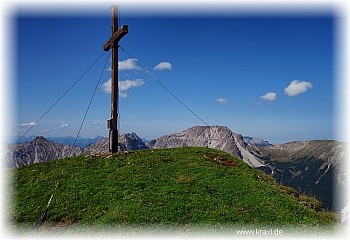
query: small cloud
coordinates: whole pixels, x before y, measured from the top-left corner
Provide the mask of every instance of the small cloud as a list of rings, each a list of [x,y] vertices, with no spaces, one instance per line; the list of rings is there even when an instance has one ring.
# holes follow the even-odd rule
[[[125,92],[121,92],[120,90],[119,95],[119,97],[122,98],[127,98],[128,94]]]
[[[145,84],[144,80],[142,79],[137,79],[135,80],[129,80],[119,81],[118,85],[120,90],[121,91],[125,91],[130,89],[131,88],[139,87]]]
[[[60,125],[59,128],[65,128],[69,127],[69,124],[67,123]]]
[[[140,69],[139,65],[137,63],[137,59],[133,58],[131,58],[126,60],[120,61],[118,61],[118,69],[121,70],[127,70]]]
[[[99,125],[99,122],[97,121],[95,121],[90,124],[94,125]]]
[[[220,104],[227,104],[228,102],[228,100],[224,98],[220,98],[216,99],[216,102]]]
[[[264,94],[266,95],[260,96],[260,100],[261,99],[268,101],[271,101],[269,102],[277,100],[277,94],[273,92],[267,92],[269,93]]]
[[[107,93],[111,93],[111,80],[110,78],[107,82],[103,83],[100,87],[103,92]]]
[[[294,80],[290,82],[290,83],[284,90],[285,95],[290,96],[296,96],[305,92],[309,89],[311,89],[313,86],[311,82],[302,81],[298,80]]]
[[[143,79],[137,79],[135,80],[128,80],[120,81],[118,82],[119,92],[119,96],[122,98],[126,98],[127,96],[127,95],[126,91],[132,88],[140,87],[141,86],[145,84],[145,83]],[[107,82],[101,85],[101,90],[105,92],[106,93],[111,93],[111,80],[110,78]]]
[[[26,123],[18,124],[21,126],[33,126],[37,123],[35,122],[30,122]]]
[[[162,62],[158,64],[154,67],[154,70],[172,70],[172,64],[168,62]]]
[[[258,102],[252,101],[252,104],[258,107],[262,106],[261,105],[261,102]]]

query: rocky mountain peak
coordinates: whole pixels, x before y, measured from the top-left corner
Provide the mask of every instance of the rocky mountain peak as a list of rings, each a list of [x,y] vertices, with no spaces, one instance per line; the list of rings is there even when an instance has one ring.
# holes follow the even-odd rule
[[[39,136],[29,142],[25,142],[17,145],[13,145],[9,146],[5,156],[4,156],[9,167],[20,167],[36,163],[65,158],[73,156],[80,155],[82,152],[80,147],[72,146],[65,146],[46,139],[45,137]]]
[[[131,150],[140,149],[144,149],[148,148],[142,140],[136,133],[132,132],[133,133],[128,133],[120,135],[119,140],[120,141],[122,145],[121,148],[124,150]]]
[[[51,141],[49,140],[48,140],[42,136],[37,136],[37,138],[36,136],[34,140],[31,141],[38,144],[39,143],[46,143]]]
[[[243,141],[243,135],[235,133],[225,126],[218,126],[195,126],[185,130],[180,133],[175,133],[163,136],[157,139],[151,141],[147,144],[151,148],[171,148],[191,146],[206,147],[221,150],[229,153],[234,155],[243,160],[251,166],[256,167],[263,167],[264,165],[254,156],[250,152],[251,146]]]

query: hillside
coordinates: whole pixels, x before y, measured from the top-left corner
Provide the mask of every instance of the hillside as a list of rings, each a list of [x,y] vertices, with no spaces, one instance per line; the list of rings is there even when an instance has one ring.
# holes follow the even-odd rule
[[[340,211],[348,201],[343,194],[345,189],[347,180],[346,175],[346,154],[344,144],[333,140],[314,140],[310,141],[299,141],[271,146],[259,147],[259,154],[263,155],[260,159],[274,170],[272,176],[284,185],[290,186],[302,193],[314,196],[321,201],[326,209],[334,211]]]
[[[62,160],[36,164],[8,171],[13,177],[13,186],[9,196],[12,200],[12,204],[7,215],[16,227],[26,226],[33,227],[39,220],[53,191],[56,181],[60,181],[44,226],[46,229],[57,226],[89,229],[94,226],[124,227],[129,226],[176,226],[190,229],[200,225],[210,226],[216,228],[221,226],[232,227],[248,224],[270,226],[292,226],[310,230],[310,226],[332,226],[336,224],[334,214],[322,211],[320,203],[315,199],[300,195],[294,190],[277,184],[275,180],[262,172],[252,168],[242,161],[224,152],[206,148],[185,147],[173,149],[157,149],[136,151],[125,155],[85,156]]]

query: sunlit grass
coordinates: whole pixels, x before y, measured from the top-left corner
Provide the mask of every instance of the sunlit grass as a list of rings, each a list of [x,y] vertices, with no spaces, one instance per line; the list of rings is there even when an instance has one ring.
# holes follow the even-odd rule
[[[46,224],[56,224],[84,226],[129,226],[134,225],[185,226],[208,225],[206,226],[252,224],[295,226],[319,226],[336,224],[335,215],[322,210],[317,200],[304,196],[299,196],[295,190],[277,184],[275,180],[260,171],[251,168],[242,161],[220,151],[206,148],[176,148],[138,151],[124,155],[102,158],[90,156],[40,163],[17,169],[11,170],[13,181],[11,196],[10,218],[16,226],[26,225],[33,226],[38,222],[54,189],[55,183],[60,180],[47,216]]]

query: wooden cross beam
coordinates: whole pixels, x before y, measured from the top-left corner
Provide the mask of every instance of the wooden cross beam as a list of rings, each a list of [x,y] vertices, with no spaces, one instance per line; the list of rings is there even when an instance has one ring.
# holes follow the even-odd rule
[[[128,25],[122,25],[122,26],[117,32],[113,33],[112,37],[106,42],[103,46],[104,51],[109,51],[110,47],[111,49],[115,43],[118,43],[121,38],[125,36],[128,32]]]
[[[112,48],[112,62],[111,85],[111,117],[108,121],[109,135],[109,150],[112,154],[118,152],[118,101],[119,97],[118,78],[118,44],[121,38],[123,38],[128,32],[128,26],[124,25],[118,30],[118,6],[112,6],[112,35],[108,41],[103,45],[103,50],[108,51]]]

